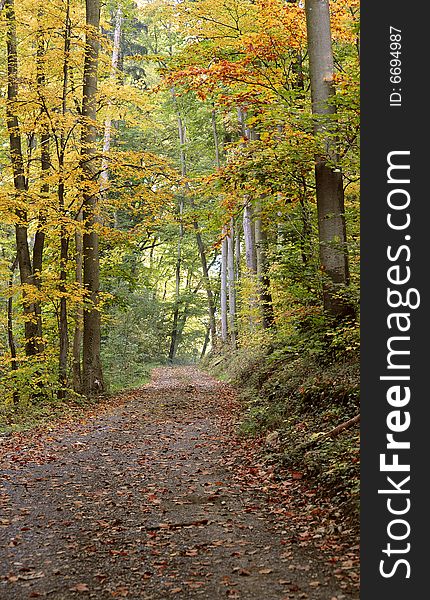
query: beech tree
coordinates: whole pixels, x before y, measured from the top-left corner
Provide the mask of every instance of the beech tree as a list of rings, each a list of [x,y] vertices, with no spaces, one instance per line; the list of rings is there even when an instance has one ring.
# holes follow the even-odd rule
[[[104,391],[104,384],[100,354],[100,341],[101,337],[99,299],[100,276],[99,255],[99,239],[97,229],[98,194],[99,190],[95,180],[97,172],[97,96],[99,41],[100,9],[100,0],[86,0],[86,23],[87,27],[85,43],[85,53],[83,85],[81,150],[82,188],[83,199],[82,204],[84,226],[83,245],[83,282],[88,295],[84,306],[83,325],[83,363],[82,380],[83,390],[87,395],[98,394]]]
[[[323,288],[324,307],[328,314],[336,318],[341,318],[352,313],[352,307],[342,294],[342,286],[349,285],[349,272],[345,217],[343,180],[341,171],[337,165],[337,158],[336,140],[333,135],[333,117],[336,113],[334,78],[334,67],[330,21],[329,0],[305,0],[312,102],[312,111],[315,116],[315,131],[320,137],[325,151],[316,158],[315,173],[320,245],[320,259],[324,277]]]
[[[41,352],[43,347],[41,314],[38,298],[38,284],[40,272],[44,238],[43,228],[38,228],[33,249],[33,261],[31,256],[28,232],[28,213],[26,209],[26,198],[28,187],[25,174],[21,130],[17,112],[18,88],[18,63],[15,9],[14,0],[6,0],[4,6],[7,23],[6,37],[7,41],[7,70],[8,76],[7,85],[6,121],[9,134],[9,143],[15,193],[15,209],[17,220],[15,228],[17,258],[21,282],[23,286],[23,306],[25,325],[26,355],[32,356]]]

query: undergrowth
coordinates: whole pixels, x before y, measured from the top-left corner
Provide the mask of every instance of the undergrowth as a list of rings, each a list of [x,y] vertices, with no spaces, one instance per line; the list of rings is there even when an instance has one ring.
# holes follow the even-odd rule
[[[308,478],[322,498],[329,499],[346,515],[358,524],[359,496],[359,424],[349,427],[335,436],[322,439],[322,435],[359,414],[359,373],[358,328],[355,323],[346,323],[331,332],[321,321],[308,327],[299,327],[287,337],[278,336],[257,348],[243,348],[209,357],[204,366],[215,375],[234,384],[238,389],[244,407],[240,430],[243,435],[266,437],[263,446],[266,459],[276,465],[279,478],[292,475]]]
[[[70,418],[80,418],[88,408],[92,408],[104,400],[118,393],[143,386],[149,381],[151,370],[159,363],[143,363],[130,378],[128,372],[124,373],[106,370],[105,374],[107,391],[105,395],[98,398],[87,398],[68,389],[64,400],[58,400],[55,388],[43,386],[38,389],[39,393],[33,396],[20,394],[16,405],[10,395],[4,399],[0,399],[0,434],[8,434],[15,431],[23,431],[39,427],[48,426],[57,421]]]

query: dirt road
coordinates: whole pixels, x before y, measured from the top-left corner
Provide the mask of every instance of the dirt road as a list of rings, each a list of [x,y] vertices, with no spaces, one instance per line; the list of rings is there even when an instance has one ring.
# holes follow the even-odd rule
[[[56,428],[45,434],[36,447],[32,441],[14,448],[7,439],[1,466],[0,519],[0,599],[5,600],[26,600],[32,598],[63,600],[82,598],[146,600],[202,598],[207,599],[238,598],[246,600],[299,599],[349,600],[355,596],[341,588],[326,563],[299,545],[288,544],[289,532],[279,530],[265,506],[264,495],[241,476],[241,468],[229,422],[233,404],[227,386],[190,367],[156,369],[150,384],[132,394],[123,404],[83,422]]]

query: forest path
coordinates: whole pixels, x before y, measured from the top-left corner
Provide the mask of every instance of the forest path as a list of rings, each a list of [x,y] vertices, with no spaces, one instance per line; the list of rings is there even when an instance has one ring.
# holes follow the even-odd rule
[[[240,598],[246,600],[307,599],[317,600],[350,599],[352,595],[342,590],[325,562],[288,541],[289,531],[280,531],[265,507],[267,502],[257,486],[249,485],[244,475],[233,432],[234,398],[230,388],[192,367],[155,368],[150,384],[125,396],[123,403],[85,421],[57,427],[35,442],[12,447],[9,439],[4,445],[0,502],[0,598],[4,600],[96,598],[101,600],[126,597],[131,600]]]

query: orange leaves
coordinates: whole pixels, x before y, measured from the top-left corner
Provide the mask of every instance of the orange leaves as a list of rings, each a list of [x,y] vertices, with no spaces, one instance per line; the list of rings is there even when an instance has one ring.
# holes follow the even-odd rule
[[[88,585],[84,583],[79,583],[69,588],[71,592],[72,591],[81,592],[88,592],[90,591]]]
[[[217,101],[231,107],[236,103],[259,103],[272,102],[287,84],[290,77],[289,68],[292,52],[301,52],[306,44],[304,10],[296,5],[286,4],[280,0],[261,0],[257,2],[241,2],[229,0],[221,4],[208,0],[202,0],[198,3],[184,2],[179,5],[176,20],[179,27],[186,27],[187,37],[185,43],[170,65],[164,81],[169,85],[178,82],[195,91],[201,100],[220,91]]]
[[[359,24],[359,0],[339,0],[330,3],[330,9],[332,36],[334,40],[346,43],[355,43],[358,34]]]
[[[166,83],[179,82],[188,89],[194,90],[201,100],[219,93],[216,98],[219,103],[230,106],[244,98],[252,104],[281,98],[285,100],[285,90],[294,88],[297,69],[294,65],[296,58],[306,55],[306,27],[304,9],[299,3],[286,3],[281,0],[259,0],[255,2],[241,2],[229,0],[221,4],[210,0],[201,0],[197,3],[185,1],[179,5],[177,13],[172,17],[178,28],[186,28],[187,36],[180,50],[175,56],[165,74]],[[358,28],[358,0],[341,0],[331,3],[333,38],[339,43],[355,44]]]

